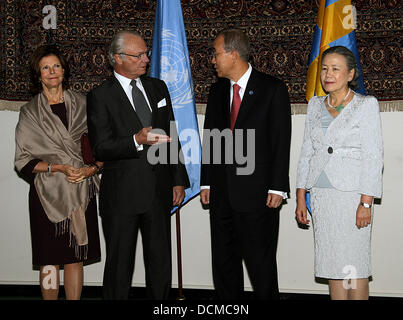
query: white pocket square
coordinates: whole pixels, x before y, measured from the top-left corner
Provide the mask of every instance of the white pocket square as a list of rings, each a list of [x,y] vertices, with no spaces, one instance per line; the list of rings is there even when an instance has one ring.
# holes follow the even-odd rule
[[[166,106],[166,99],[165,98],[163,99],[162,100],[158,102],[157,107],[160,108]]]

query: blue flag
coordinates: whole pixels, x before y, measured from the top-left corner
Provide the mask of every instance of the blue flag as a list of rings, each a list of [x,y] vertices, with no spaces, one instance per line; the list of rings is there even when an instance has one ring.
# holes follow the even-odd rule
[[[180,142],[182,147],[186,168],[190,182],[190,188],[186,189],[186,195],[183,204],[200,192],[201,146],[196,113],[190,62],[180,0],[158,0],[156,12],[153,39],[151,65],[150,76],[163,80],[166,84],[170,94]],[[171,211],[175,212],[176,208]]]

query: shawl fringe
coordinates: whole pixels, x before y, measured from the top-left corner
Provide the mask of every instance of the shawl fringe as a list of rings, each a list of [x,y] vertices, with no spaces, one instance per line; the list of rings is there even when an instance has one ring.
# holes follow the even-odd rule
[[[72,232],[71,227],[71,217],[69,217],[64,220],[54,224],[55,226],[55,236],[58,237],[63,235],[69,232],[69,247],[74,247],[75,251],[75,257],[80,260],[88,260],[88,244],[82,245],[78,244],[75,237]],[[96,195],[97,191],[96,185],[93,181],[92,176],[89,179],[89,194],[87,203]],[[86,210],[88,208],[85,208],[85,212]]]
[[[70,228],[71,220],[70,218],[66,218],[66,219],[60,222],[54,224],[55,226],[55,237],[59,237],[67,233],[68,231],[69,235],[69,247],[74,247],[75,253],[75,257],[80,260],[87,260],[88,258],[88,244],[82,245],[78,245],[78,244]]]
[[[87,260],[88,258],[88,244],[82,245],[78,245],[78,244],[70,228],[71,220],[72,219],[68,218],[60,222],[54,224],[55,226],[55,237],[59,237],[67,233],[68,231],[69,235],[69,246],[70,248],[74,247],[75,251],[75,257],[80,260]]]

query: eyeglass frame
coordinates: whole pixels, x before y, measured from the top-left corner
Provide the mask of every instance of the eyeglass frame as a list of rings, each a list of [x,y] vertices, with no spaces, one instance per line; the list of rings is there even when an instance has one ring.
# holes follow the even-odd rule
[[[140,59],[144,56],[148,56],[146,57],[149,58],[151,57],[151,50],[147,50],[147,51],[140,53],[136,55],[124,53],[116,53],[114,54],[123,55],[130,56],[135,58]]]
[[[214,51],[211,53],[211,57],[215,59],[216,59],[218,55],[225,53],[230,53],[233,51],[229,51],[215,52]]]

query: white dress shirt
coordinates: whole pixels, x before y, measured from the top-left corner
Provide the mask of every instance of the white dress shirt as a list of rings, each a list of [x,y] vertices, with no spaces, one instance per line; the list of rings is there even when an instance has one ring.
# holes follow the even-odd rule
[[[252,67],[251,66],[249,62],[248,65],[249,66],[247,70],[237,82],[230,80],[231,85],[230,92],[230,102],[229,107],[231,111],[231,109],[233,97],[233,86],[234,84],[238,84],[240,87],[239,93],[241,100],[242,101],[247,85],[248,82],[252,71]]]
[[[242,100],[252,71],[252,67],[250,63],[248,63],[248,68],[247,70],[241,77],[237,82],[230,80],[231,85],[230,90],[230,100],[229,109],[231,109],[233,97],[233,85],[237,83],[240,87],[239,94],[242,102]],[[279,191],[275,190],[268,190],[268,193],[276,194],[282,196],[284,200],[285,199],[289,197],[288,196],[286,192]],[[201,186],[201,189],[210,189],[210,186]]]
[[[131,83],[132,79],[126,77],[114,71],[114,75],[121,85],[134,110],[136,110],[135,107],[133,100],[132,93],[132,87]],[[137,86],[143,94],[150,110],[152,112],[148,98],[143,86],[140,78],[138,78],[134,80],[136,80]],[[143,150],[143,146],[138,144],[136,140],[134,134],[133,138],[136,148],[139,152]]]

